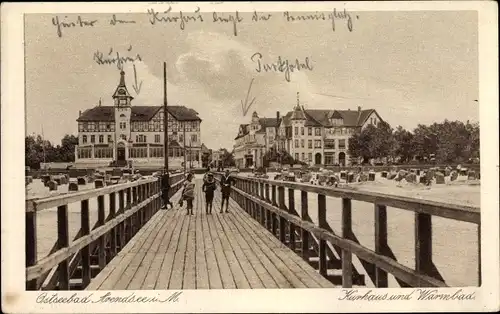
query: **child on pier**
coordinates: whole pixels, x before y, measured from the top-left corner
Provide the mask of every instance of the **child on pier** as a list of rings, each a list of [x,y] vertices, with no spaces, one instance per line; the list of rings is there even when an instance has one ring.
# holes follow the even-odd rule
[[[193,214],[193,208],[194,192],[195,184],[193,181],[193,174],[189,173],[184,183],[184,187],[182,192],[181,203],[184,199],[185,200],[187,204],[187,215],[191,214],[192,216]]]
[[[214,192],[216,189],[216,185],[213,174],[209,172],[209,174],[208,172],[206,178],[204,181],[202,189],[205,193],[206,207],[206,214],[211,214],[212,212],[212,206],[214,194]]]

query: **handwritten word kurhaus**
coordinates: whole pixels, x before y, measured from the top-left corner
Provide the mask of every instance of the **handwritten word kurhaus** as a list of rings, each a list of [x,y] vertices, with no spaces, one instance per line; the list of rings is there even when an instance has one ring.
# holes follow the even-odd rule
[[[62,29],[66,28],[70,28],[81,27],[79,28],[88,27],[94,27],[97,22],[97,20],[86,20],[80,16],[77,17],[75,21],[70,20],[66,15],[64,18],[64,20],[60,20],[59,16],[55,16],[57,17],[52,18],[52,23],[56,28],[58,37],[62,37],[63,34]]]
[[[114,294],[110,292],[100,296],[94,296],[94,293],[82,296],[82,293],[75,293],[70,296],[61,296],[57,293],[51,293],[43,292],[36,299],[36,303],[53,304],[66,304],[89,303],[157,303],[178,302],[182,292],[176,292],[166,297],[158,295],[156,296],[138,296],[133,292],[125,296]]]
[[[261,53],[257,52],[251,56],[251,61],[257,63],[256,71],[259,73],[263,72],[279,72],[284,73],[285,79],[287,82],[291,82],[291,75],[294,71],[307,70],[312,71],[313,67],[308,57],[304,58],[304,62],[300,62],[298,58],[293,61],[283,59],[279,55],[276,63],[261,63],[262,56],[263,57]]]
[[[353,30],[353,20],[350,13],[349,14],[345,8],[343,11],[337,11],[337,9],[334,9],[333,12],[328,13],[322,12],[318,12],[311,14],[295,15],[287,11],[283,12],[283,16],[285,17],[287,22],[304,21],[321,21],[319,20],[325,21],[330,20],[332,29],[335,33],[336,27],[336,23],[335,25],[336,20],[345,20],[347,23],[347,27],[350,32],[354,31]],[[359,19],[359,16],[356,15],[356,19]]]
[[[199,7],[195,10],[193,14],[182,12],[184,11],[179,11],[178,15],[173,15],[172,9],[170,6],[166,11],[162,12],[157,12],[153,9],[148,9],[147,13],[149,17],[149,21],[152,26],[158,23],[179,23],[179,28],[183,31],[185,28],[187,23],[192,22],[203,22],[204,20],[200,13],[200,9]]]
[[[132,57],[128,56],[122,56],[117,50],[114,54],[112,47],[107,55],[102,52],[98,50],[93,54],[93,59],[97,64],[102,65],[111,65],[115,64],[119,70],[122,70],[125,63],[133,63],[137,61],[142,61],[142,57],[138,54]],[[130,48],[127,50],[129,51],[132,49]]]

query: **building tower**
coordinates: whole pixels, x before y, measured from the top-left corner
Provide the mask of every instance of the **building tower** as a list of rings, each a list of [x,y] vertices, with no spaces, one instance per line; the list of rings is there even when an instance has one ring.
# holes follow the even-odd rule
[[[120,71],[120,81],[112,97],[114,101],[115,111],[115,134],[114,149],[116,153],[115,158],[118,164],[122,165],[126,164],[126,160],[128,159],[128,150],[131,132],[131,102],[133,98],[128,91],[125,82],[125,71]]]

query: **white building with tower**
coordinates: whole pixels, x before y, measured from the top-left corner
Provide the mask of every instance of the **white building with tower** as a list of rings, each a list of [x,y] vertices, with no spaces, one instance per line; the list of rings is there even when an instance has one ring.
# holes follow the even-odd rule
[[[297,102],[293,110],[289,112],[280,120],[277,140],[279,149],[287,150],[296,160],[302,161],[310,165],[320,165],[324,166],[343,165],[349,165],[351,161],[348,153],[349,139],[354,133],[359,131],[370,124],[377,125],[382,119],[374,109],[363,109],[359,106],[357,110],[319,109],[306,109],[300,104],[299,93],[297,93]]]
[[[164,163],[164,106],[145,106],[132,104],[133,98],[128,91],[125,82],[125,74],[122,70],[120,74],[120,81],[112,97],[113,101],[113,106],[102,105],[100,100],[98,106],[79,113],[78,120],[78,136],[79,142],[75,149],[75,168],[91,168],[111,166],[122,166],[131,165],[135,167],[155,168],[162,167]],[[202,121],[195,110],[182,106],[168,106],[169,167],[173,169],[182,167],[185,160],[194,167],[201,166],[201,149],[200,126]]]

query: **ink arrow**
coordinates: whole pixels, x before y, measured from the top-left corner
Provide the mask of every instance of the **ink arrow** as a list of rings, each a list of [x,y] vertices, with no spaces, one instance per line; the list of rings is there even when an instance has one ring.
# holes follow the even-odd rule
[[[135,64],[133,64],[134,76],[135,82],[132,86],[135,91],[137,95],[139,95],[142,85],[142,79],[138,85],[137,78],[137,74]]]
[[[250,83],[249,87],[245,101],[245,104],[241,99],[241,106],[243,114],[243,116],[246,116],[247,113],[255,101],[257,97],[253,97],[253,98],[249,104],[248,105],[248,100],[250,93],[251,89],[254,79],[252,79]]]

